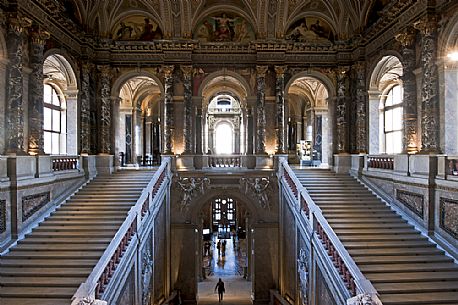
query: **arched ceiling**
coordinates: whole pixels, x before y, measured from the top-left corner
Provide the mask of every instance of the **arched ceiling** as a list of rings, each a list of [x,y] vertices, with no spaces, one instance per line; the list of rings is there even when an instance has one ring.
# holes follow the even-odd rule
[[[232,22],[237,23],[237,18],[241,18],[246,21],[250,29],[252,28],[257,39],[269,38],[285,38],[287,32],[293,30],[292,26],[304,21],[309,28],[317,19],[326,31],[332,31],[332,37],[336,39],[345,39],[358,34],[381,15],[371,9],[381,10],[390,0],[267,0],[263,1],[257,0],[156,0],[59,0],[62,4],[64,12],[75,23],[88,32],[98,34],[105,38],[110,36],[125,18],[135,15],[140,15],[150,20],[154,27],[159,27],[164,38],[191,38],[198,25],[208,18],[218,14],[227,13]],[[126,32],[131,30],[127,28]]]

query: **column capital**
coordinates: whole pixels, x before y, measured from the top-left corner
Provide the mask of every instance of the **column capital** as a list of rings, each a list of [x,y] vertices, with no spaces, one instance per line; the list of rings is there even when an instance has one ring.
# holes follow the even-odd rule
[[[98,65],[97,68],[100,73],[101,73],[102,77],[106,77],[111,78],[113,75],[112,70],[110,65],[106,64],[104,65]]]
[[[274,67],[277,77],[281,77],[284,76],[285,71],[287,70],[287,66],[274,66]]]
[[[438,19],[436,15],[431,14],[427,14],[414,23],[414,28],[419,30],[420,31],[422,35],[430,35],[435,32],[437,31],[438,21]]]
[[[395,35],[396,42],[397,41],[401,43],[401,44],[404,48],[409,47],[413,45],[415,41],[415,32],[413,28],[410,27],[403,30],[403,31]]]
[[[266,65],[262,65],[264,66],[256,66],[256,70],[258,78],[259,77],[265,77],[265,75],[268,69],[268,66]]]
[[[180,68],[182,72],[185,77],[190,77],[192,74],[193,70],[193,66],[191,65],[181,65]]]
[[[349,72],[350,68],[349,66],[339,66],[335,68],[334,71],[336,73],[336,77],[339,79],[344,78],[348,72]]]
[[[32,21],[31,19],[27,17],[21,16],[15,13],[11,13],[7,15],[8,19],[9,28],[16,33],[22,33],[22,31],[26,28],[30,27],[32,25]]]
[[[31,31],[32,43],[36,45],[44,45],[46,42],[50,37],[50,33],[41,29],[37,28],[38,29],[34,29]]]
[[[173,65],[163,65],[162,68],[162,72],[163,72],[165,77],[168,78],[170,78],[172,76],[175,66]]]

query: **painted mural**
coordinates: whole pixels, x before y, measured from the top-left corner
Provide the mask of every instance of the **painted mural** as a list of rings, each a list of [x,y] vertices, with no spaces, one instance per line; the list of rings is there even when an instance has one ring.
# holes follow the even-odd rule
[[[334,41],[334,35],[330,27],[326,22],[319,18],[313,17],[306,17],[298,20],[290,26],[286,34],[286,40],[292,40],[298,42],[330,42]]]
[[[112,38],[115,40],[132,40],[149,41],[163,38],[162,30],[160,28],[158,24],[149,18],[141,15],[137,15],[135,16],[130,16],[125,18],[116,25],[113,32]]]
[[[202,42],[248,42],[255,39],[255,35],[252,26],[244,18],[226,13],[219,13],[205,18],[198,24],[194,33],[194,39],[198,39]]]

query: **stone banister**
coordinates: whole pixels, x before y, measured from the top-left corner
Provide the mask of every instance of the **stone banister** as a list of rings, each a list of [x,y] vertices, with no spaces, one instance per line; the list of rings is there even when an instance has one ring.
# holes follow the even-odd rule
[[[394,168],[394,156],[392,155],[368,155],[367,158],[367,167],[370,168],[384,169],[393,170]]]
[[[80,168],[79,156],[51,156],[52,167],[52,171],[58,171],[75,170],[79,170]]]
[[[336,272],[347,289],[350,296],[361,295],[359,294],[370,295],[375,302],[379,301],[377,291],[372,284],[362,273],[331,227],[320,209],[311,198],[307,191],[302,185],[290,167],[286,159],[281,159],[279,171],[280,181],[284,181],[284,185],[288,185],[292,197],[296,199],[294,203],[297,210],[301,210],[308,226],[310,230],[318,234],[312,234],[317,246],[317,251],[325,253],[324,257],[329,260],[330,265],[334,267]]]
[[[144,222],[145,216],[156,204],[160,204],[160,199],[157,199],[155,195],[165,186],[164,182],[166,177],[171,177],[171,162],[170,158],[164,157],[161,165],[148,184],[143,190],[141,195],[134,206],[129,210],[126,218],[118,230],[86,281],[80,285],[78,289],[72,298],[72,305],[89,304],[94,304],[90,302],[97,302],[102,305],[107,303],[100,300],[106,287],[108,286],[110,281],[114,276],[117,267],[127,252],[136,250],[129,246],[137,239],[137,233]],[[89,299],[90,303],[85,303]]]

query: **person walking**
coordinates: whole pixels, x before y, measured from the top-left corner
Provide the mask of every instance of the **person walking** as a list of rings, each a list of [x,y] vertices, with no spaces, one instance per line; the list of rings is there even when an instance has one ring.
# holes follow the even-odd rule
[[[220,277],[219,280],[217,284],[216,283],[215,291],[218,290],[219,301],[220,303],[223,299],[223,295],[225,292],[224,282],[223,282]]]
[[[218,256],[220,256],[221,242],[219,239],[217,243]]]

